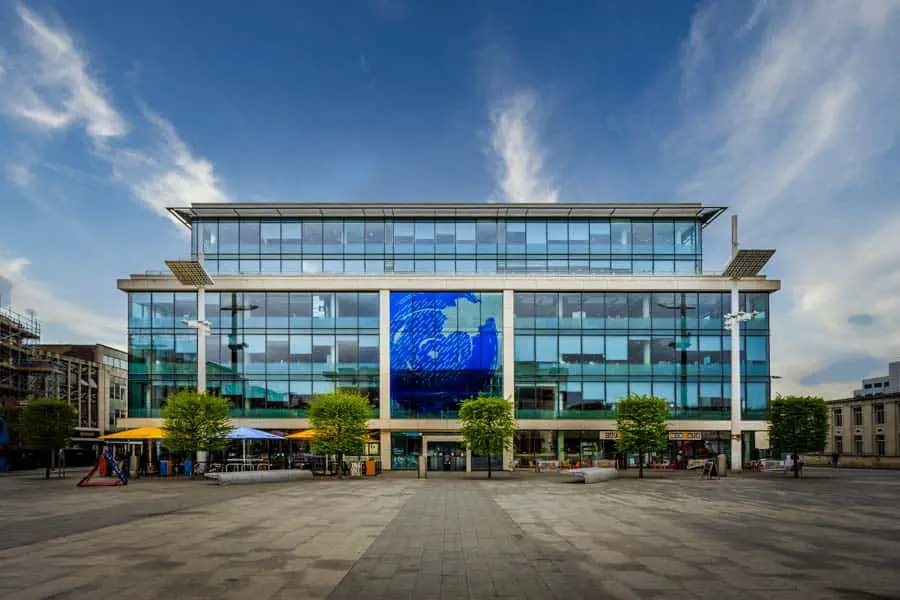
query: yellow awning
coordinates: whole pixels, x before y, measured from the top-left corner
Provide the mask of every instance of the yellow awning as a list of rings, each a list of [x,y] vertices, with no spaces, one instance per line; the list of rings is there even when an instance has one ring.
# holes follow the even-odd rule
[[[143,427],[110,434],[101,437],[100,439],[109,440],[156,440],[165,439],[166,435],[164,429],[156,427]]]
[[[317,436],[317,432],[313,429],[303,431],[291,434],[285,437],[286,439],[297,440],[314,440]],[[366,438],[366,442],[378,442],[379,440],[377,435],[371,435]]]

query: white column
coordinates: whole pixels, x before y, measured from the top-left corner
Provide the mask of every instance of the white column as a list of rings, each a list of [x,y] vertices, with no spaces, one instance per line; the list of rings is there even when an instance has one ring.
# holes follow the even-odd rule
[[[390,310],[390,290],[379,290],[379,418],[385,420],[391,419],[390,410]],[[383,463],[382,468],[386,468]]]
[[[381,467],[382,471],[391,470],[391,441],[390,432],[386,430],[381,430],[379,434],[380,436],[380,451]]]
[[[514,305],[514,290],[503,290],[502,333],[502,360],[503,394],[505,399],[513,405],[515,411],[515,384]],[[502,467],[505,471],[513,461],[513,447],[504,448],[502,456]]]
[[[205,288],[200,286],[197,290],[197,319],[198,323],[197,332],[197,391],[200,395],[206,392],[207,367],[206,360],[206,345],[207,329],[204,323],[205,319]]]
[[[732,436],[731,447],[731,458],[732,472],[741,472],[743,459],[741,438],[742,428],[740,354],[740,322],[736,316],[740,310],[739,301],[739,292],[737,279],[731,282],[731,313],[732,317],[731,334],[731,432]]]

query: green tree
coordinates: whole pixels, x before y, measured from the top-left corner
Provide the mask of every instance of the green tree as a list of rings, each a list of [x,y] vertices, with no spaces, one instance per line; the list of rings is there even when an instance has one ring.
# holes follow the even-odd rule
[[[56,453],[67,446],[74,431],[77,415],[75,409],[63,400],[54,398],[50,399],[40,398],[27,402],[21,413],[21,427],[28,446],[34,449],[47,452],[47,461],[45,473],[45,479],[49,479],[51,466]]]
[[[337,455],[340,469],[344,469],[344,455],[359,456],[363,454],[368,431],[368,421],[372,410],[367,398],[355,392],[342,390],[332,393],[319,395],[313,398],[308,409],[308,417],[316,436],[311,445],[314,453],[329,455]]]
[[[166,434],[164,444],[171,452],[188,454],[192,458],[196,458],[197,451],[224,451],[228,444],[228,435],[233,428],[229,418],[230,402],[212,393],[200,394],[192,390],[184,390],[168,397],[162,410],[163,424]]]
[[[805,452],[818,452],[824,450],[828,433],[827,414],[827,405],[822,397],[783,396],[779,395],[770,403],[769,414],[770,424],[769,428],[770,446],[779,453],[790,453],[793,461],[794,477],[799,477],[799,454]]]
[[[461,422],[460,432],[466,446],[473,454],[486,455],[488,459],[488,478],[492,479],[492,464],[491,457],[495,455],[502,455],[503,451],[511,446],[516,429],[515,421],[511,402],[499,397],[480,395],[476,398],[467,400],[462,403],[458,415]]]
[[[666,421],[668,414],[668,406],[665,399],[644,395],[632,394],[619,401],[617,409],[617,427],[619,435],[618,446],[623,452],[639,454],[639,478],[643,478],[644,456],[654,452],[663,452],[666,448],[668,439]]]

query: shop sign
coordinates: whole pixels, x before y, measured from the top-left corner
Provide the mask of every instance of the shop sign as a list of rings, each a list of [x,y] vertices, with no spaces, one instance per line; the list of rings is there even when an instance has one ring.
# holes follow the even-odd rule
[[[669,440],[678,441],[702,441],[702,432],[669,432]]]
[[[605,440],[615,440],[621,437],[617,431],[599,431],[600,439]]]

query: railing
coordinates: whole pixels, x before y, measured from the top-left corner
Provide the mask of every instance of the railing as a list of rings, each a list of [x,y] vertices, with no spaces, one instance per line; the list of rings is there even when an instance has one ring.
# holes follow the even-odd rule
[[[38,337],[40,336],[40,324],[36,317],[30,317],[14,312],[8,307],[0,307],[0,317],[4,318],[33,336]]]

